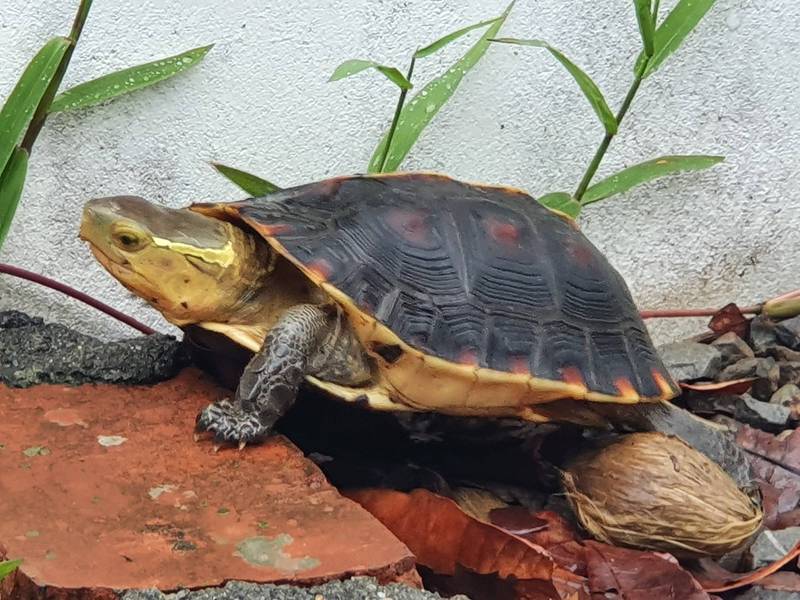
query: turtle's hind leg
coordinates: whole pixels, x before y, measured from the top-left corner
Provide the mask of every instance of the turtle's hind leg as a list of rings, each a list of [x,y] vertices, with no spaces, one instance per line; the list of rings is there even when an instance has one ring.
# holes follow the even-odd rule
[[[270,330],[260,351],[253,356],[242,374],[233,403],[225,400],[210,405],[197,416],[196,430],[214,432],[216,442],[238,443],[242,447],[247,443],[262,439],[267,436],[278,419],[285,414],[295,401],[298,390],[309,369],[309,363],[319,351],[320,346],[330,333],[337,320],[335,307],[301,304],[288,309]]]
[[[658,402],[656,403],[643,403],[630,407],[625,411],[619,410],[620,414],[628,412],[620,421],[627,421],[639,429],[654,431],[678,437],[717,463],[742,488],[753,484],[753,474],[747,453],[736,443],[732,435],[722,427],[699,417],[669,402]]]

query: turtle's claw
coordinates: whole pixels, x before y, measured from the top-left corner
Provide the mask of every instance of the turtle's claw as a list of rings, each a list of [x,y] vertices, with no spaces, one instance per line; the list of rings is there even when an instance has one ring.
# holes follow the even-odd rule
[[[226,399],[207,406],[197,417],[195,430],[200,433],[208,432],[213,434],[216,444],[221,445],[227,444],[238,445],[240,452],[249,443],[264,438],[268,432],[259,420],[258,415],[243,411],[240,407],[236,406]]]

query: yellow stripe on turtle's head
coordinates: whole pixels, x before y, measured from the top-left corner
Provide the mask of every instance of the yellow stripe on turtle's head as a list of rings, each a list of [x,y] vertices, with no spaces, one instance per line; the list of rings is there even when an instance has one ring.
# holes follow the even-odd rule
[[[99,262],[127,288],[150,303],[170,321],[178,325],[219,320],[246,292],[259,283],[266,271],[265,246],[256,242],[255,238],[229,223],[185,209],[170,209],[130,195],[90,200],[85,204],[79,236],[88,243]]]

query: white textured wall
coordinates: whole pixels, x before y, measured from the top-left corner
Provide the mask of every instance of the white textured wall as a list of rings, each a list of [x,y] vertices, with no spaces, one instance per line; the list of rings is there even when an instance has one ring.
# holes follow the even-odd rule
[[[65,82],[70,85],[120,68],[212,42],[217,45],[202,65],[176,79],[89,111],[55,116],[48,123],[35,148],[28,185],[1,259],[58,278],[166,330],[162,319],[110,279],[75,237],[83,200],[96,196],[133,192],[176,207],[195,200],[234,199],[243,195],[211,170],[205,161],[216,159],[245,168],[285,185],[363,170],[379,135],[387,124],[395,97],[391,84],[369,74],[337,83],[325,82],[338,62],[356,56],[404,65],[411,50],[459,26],[499,14],[506,0],[136,0],[97,0]],[[600,175],[661,153],[724,153],[728,162],[714,170],[655,183],[586,209],[582,227],[626,277],[641,307],[717,306],[733,300],[746,304],[800,286],[800,207],[797,182],[800,169],[800,75],[800,4],[794,0],[719,0],[696,33],[645,86],[603,165]],[[440,170],[459,177],[520,186],[536,193],[574,187],[603,133],[573,81],[543,50],[494,46],[423,135],[404,167]],[[519,0],[503,32],[508,35],[545,38],[560,47],[595,78],[613,107],[619,104],[629,84],[640,39],[629,0]],[[24,65],[46,37],[67,31],[76,1],[0,1],[0,97],[6,96]],[[61,296],[0,276],[0,307],[17,307],[105,335],[126,335],[130,330]],[[419,82],[439,73],[471,44],[474,36],[419,64]],[[695,332],[702,322],[650,323],[660,340]]]

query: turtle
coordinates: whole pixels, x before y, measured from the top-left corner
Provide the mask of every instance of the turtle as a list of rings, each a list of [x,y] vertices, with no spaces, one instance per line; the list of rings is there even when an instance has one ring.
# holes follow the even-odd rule
[[[180,328],[193,326],[221,334],[253,353],[232,398],[215,402],[197,414],[196,431],[212,434],[218,444],[244,445],[265,439],[292,404],[305,382],[345,401],[360,403],[376,410],[429,411],[458,416],[515,418],[535,422],[564,422],[587,426],[655,430],[677,435],[722,464],[741,482],[750,478],[740,451],[723,431],[672,404],[681,391],[660,358],[623,277],[567,214],[547,208],[520,189],[469,182],[430,172],[343,175],[239,201],[197,203],[173,210],[134,196],[99,197],[85,203],[80,233],[98,260],[114,277]]]

